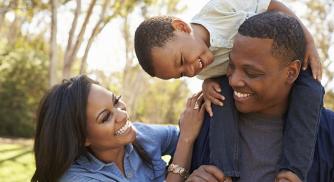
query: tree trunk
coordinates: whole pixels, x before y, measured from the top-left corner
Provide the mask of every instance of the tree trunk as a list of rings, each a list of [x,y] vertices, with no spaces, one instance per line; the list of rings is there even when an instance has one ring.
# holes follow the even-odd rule
[[[49,74],[49,87],[51,87],[55,84],[57,83],[57,77],[56,73],[57,65],[57,15],[58,1],[56,0],[51,0],[51,29],[50,34],[51,32],[50,39],[50,50],[49,57],[50,55]]]
[[[94,41],[97,36],[110,21],[114,16],[113,14],[110,18],[106,19],[105,14],[110,2],[110,0],[105,0],[103,4],[102,9],[99,20],[98,21],[94,27],[85,49],[84,56],[83,56],[80,68],[80,74],[82,74],[86,72],[86,68],[87,60],[90,48]]]
[[[64,62],[63,75],[64,78],[68,78],[70,75],[71,68],[76,57],[78,51],[82,43],[85,32],[91,16],[95,5],[96,4],[96,0],[92,0],[90,4],[86,15],[83,23],[81,27],[79,35],[78,35],[74,45],[66,51],[68,51],[69,52],[65,54]]]

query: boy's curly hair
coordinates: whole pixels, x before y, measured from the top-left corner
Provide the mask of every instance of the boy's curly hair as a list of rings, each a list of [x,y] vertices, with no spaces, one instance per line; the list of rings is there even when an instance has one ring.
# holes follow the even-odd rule
[[[140,24],[136,30],[135,35],[134,45],[136,54],[140,65],[150,76],[154,77],[154,69],[152,65],[152,56],[151,51],[153,47],[163,47],[167,41],[172,39],[174,35],[174,29],[171,24],[175,17],[171,16],[156,16],[148,19],[144,21]]]

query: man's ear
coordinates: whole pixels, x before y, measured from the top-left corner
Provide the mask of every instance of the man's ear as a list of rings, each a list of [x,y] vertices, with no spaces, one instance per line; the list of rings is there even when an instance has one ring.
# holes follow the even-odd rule
[[[186,33],[190,33],[191,32],[191,28],[190,25],[180,19],[174,19],[171,23],[171,24],[175,31],[181,31]]]
[[[287,72],[287,81],[289,84],[293,84],[294,82],[298,77],[300,72],[301,66],[301,61],[299,60],[295,60],[291,62],[290,62],[287,68],[288,69]]]

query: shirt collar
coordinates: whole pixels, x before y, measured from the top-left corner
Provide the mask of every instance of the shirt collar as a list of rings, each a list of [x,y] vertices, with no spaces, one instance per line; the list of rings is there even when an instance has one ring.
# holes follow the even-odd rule
[[[114,162],[109,163],[105,163],[96,158],[94,155],[87,151],[88,155],[81,155],[76,161],[79,165],[85,168],[90,171],[95,172],[100,170],[104,167],[109,166],[114,166],[116,167]],[[129,144],[125,146],[125,158],[129,157],[130,155],[134,150],[134,149],[132,144]]]

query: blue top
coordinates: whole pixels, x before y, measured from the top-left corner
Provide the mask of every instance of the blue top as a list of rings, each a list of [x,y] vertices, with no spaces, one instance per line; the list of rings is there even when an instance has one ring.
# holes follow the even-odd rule
[[[138,154],[134,149],[133,145],[131,144],[126,145],[124,160],[124,168],[126,177],[122,175],[115,163],[109,163],[107,164],[99,160],[90,153],[91,160],[89,160],[84,156],[80,156],[72,165],[63,176],[60,181],[64,182],[81,181],[85,181],[93,182],[97,181],[112,182],[144,182],[148,181],[157,182],[161,182],[165,180],[166,164],[161,158],[161,156],[174,154],[178,138],[179,130],[173,126],[150,125],[139,123],[133,123],[137,134],[136,138],[138,142],[144,149],[151,158],[154,170],[150,169],[141,159]]]
[[[320,123],[319,128],[312,166],[308,174],[308,182],[334,182],[334,112],[323,108],[320,112]],[[191,170],[197,169],[201,165],[210,164],[209,159],[210,154],[209,143],[209,138],[210,118],[208,121],[204,121],[203,124],[202,129],[197,139],[193,149],[193,155],[192,159]],[[206,118],[208,117],[206,114]]]

